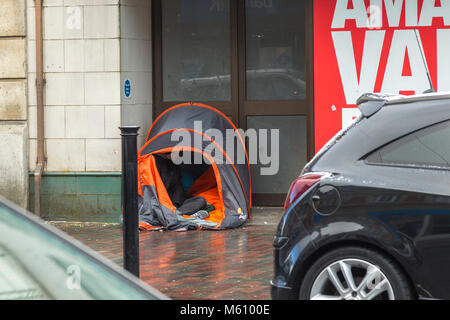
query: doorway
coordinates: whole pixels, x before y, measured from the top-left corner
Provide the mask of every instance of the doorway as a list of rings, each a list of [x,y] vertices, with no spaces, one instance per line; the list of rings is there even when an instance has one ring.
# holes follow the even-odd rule
[[[153,0],[154,88],[154,117],[172,106],[184,102],[200,102],[213,106],[228,116],[241,129],[279,129],[279,169],[276,175],[261,175],[261,168],[265,164],[252,164],[253,200],[255,206],[282,205],[290,184],[314,153],[313,124],[312,47],[312,0]],[[268,149],[272,150],[269,142]]]

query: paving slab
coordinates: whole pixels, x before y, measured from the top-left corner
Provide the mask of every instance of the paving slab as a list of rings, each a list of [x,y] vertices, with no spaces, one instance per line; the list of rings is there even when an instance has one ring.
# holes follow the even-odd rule
[[[140,256],[140,269],[141,279],[170,297],[174,299],[261,300],[270,299],[270,282],[273,270],[273,255],[272,240],[282,213],[282,208],[253,208],[252,219],[239,229],[220,231],[158,232],[141,232],[139,236]],[[67,223],[59,222],[53,224],[118,264],[122,266],[123,262],[122,254],[122,232],[119,224],[83,223]]]

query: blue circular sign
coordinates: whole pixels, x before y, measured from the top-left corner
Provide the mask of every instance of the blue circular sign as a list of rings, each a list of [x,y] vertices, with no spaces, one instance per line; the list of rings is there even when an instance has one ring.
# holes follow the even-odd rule
[[[126,79],[124,83],[124,93],[126,98],[129,98],[131,94],[131,83],[129,79]]]

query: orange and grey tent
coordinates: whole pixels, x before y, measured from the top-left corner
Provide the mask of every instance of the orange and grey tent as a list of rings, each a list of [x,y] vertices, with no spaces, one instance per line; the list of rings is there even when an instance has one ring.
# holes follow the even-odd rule
[[[251,178],[248,157],[243,138],[232,121],[219,111],[207,105],[195,103],[184,103],[170,108],[161,114],[150,127],[145,143],[138,153],[139,226],[141,230],[156,230],[160,229],[173,230],[211,229],[219,230],[238,227],[244,224],[250,216],[251,204]],[[197,219],[180,214],[170,198],[158,169],[155,158],[160,154],[175,153],[183,154],[185,160],[188,154],[193,159],[204,159],[201,165],[196,161],[180,164],[181,172],[188,171],[197,173],[193,182],[186,192],[187,196],[202,196],[214,209],[206,219]],[[226,142],[227,138],[233,137],[232,143]],[[201,123],[201,132],[197,127]],[[180,140],[180,136],[186,137]]]

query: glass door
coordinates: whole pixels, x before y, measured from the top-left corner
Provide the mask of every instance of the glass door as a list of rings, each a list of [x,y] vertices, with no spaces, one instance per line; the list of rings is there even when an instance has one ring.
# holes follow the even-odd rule
[[[232,85],[237,82],[237,68],[235,56],[232,35],[234,28],[232,22],[232,1],[228,0],[161,0],[153,1],[154,19],[155,93],[155,110],[157,114],[174,105],[184,102],[199,102],[208,104],[213,106],[235,119],[238,117],[237,86]]]
[[[239,98],[240,124],[248,129],[267,130],[268,135],[278,128],[278,140],[267,139],[267,146],[258,142],[258,149],[262,157],[267,159],[270,154],[270,164],[260,161],[252,166],[253,198],[258,205],[280,205],[284,201],[285,195],[293,179],[297,177],[302,168],[306,163],[312,150],[307,132],[312,132],[312,102],[310,69],[311,59],[311,20],[312,11],[309,1],[288,0],[247,0],[240,2],[239,13],[239,45]],[[270,166],[273,170],[266,170],[266,174],[261,169]],[[273,145],[276,140],[278,145]],[[274,174],[276,167],[278,171]]]
[[[291,182],[298,174],[313,152],[312,57],[312,0],[303,1],[295,0],[153,0],[154,76],[154,112],[156,116],[175,104],[186,102],[199,102],[209,104],[229,116],[236,125],[244,129],[255,129],[257,133],[266,130],[269,135],[268,143],[264,145],[259,138],[257,142],[258,162],[251,165],[255,205],[281,205]],[[261,170],[268,167],[267,161],[262,161],[258,154],[265,154],[267,159],[279,162],[271,164],[278,170]],[[270,136],[274,129],[278,129],[279,141],[271,141]]]

